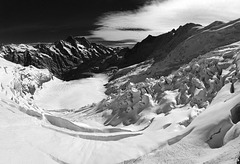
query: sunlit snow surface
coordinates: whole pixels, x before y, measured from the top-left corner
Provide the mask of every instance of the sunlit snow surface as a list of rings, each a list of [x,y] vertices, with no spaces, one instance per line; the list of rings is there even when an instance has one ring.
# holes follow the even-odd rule
[[[107,77],[104,75],[95,75],[94,77],[80,80],[76,80],[68,82],[64,82],[56,78],[48,83],[44,83],[41,90],[38,91],[34,96],[37,106],[47,110],[66,109],[75,109],[97,102],[101,101],[104,98],[106,98],[106,95],[104,93],[105,89],[104,84],[108,83],[107,82]]]
[[[233,114],[237,116],[239,114],[240,92],[240,84],[239,80],[234,83],[234,93],[230,93],[231,83],[226,83],[217,94],[209,106],[205,109],[199,109],[195,106],[176,106],[171,112],[158,114],[155,113],[157,106],[151,106],[142,111],[141,116],[146,119],[141,122],[127,126],[119,125],[115,127],[103,125],[104,119],[103,115],[105,111],[95,111],[101,103],[97,103],[107,96],[104,95],[105,87],[102,85],[106,83],[106,77],[99,75],[89,79],[67,82],[63,82],[55,78],[51,79],[50,73],[46,70],[40,70],[33,67],[24,68],[0,58],[0,163],[22,164],[40,164],[44,163],[49,164],[56,163],[65,164],[108,164],[125,162],[126,163],[205,163],[236,163],[238,157],[240,152],[240,122],[233,122],[238,118],[233,118]],[[178,90],[168,91],[168,99],[173,99]],[[230,67],[223,70],[223,74],[231,73],[233,67],[230,63]],[[33,86],[37,87],[35,92],[32,96],[31,93]],[[224,48],[231,51],[231,46]],[[44,80],[43,86],[38,85]],[[201,114],[195,114],[200,110]],[[94,101],[96,105],[91,105]],[[229,62],[233,62],[232,58]],[[18,80],[22,77],[22,81]],[[195,118],[191,120],[188,118]]]

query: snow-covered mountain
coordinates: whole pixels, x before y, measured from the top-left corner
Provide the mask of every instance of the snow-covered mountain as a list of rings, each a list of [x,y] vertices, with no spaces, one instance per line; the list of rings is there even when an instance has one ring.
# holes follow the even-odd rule
[[[131,49],[118,50],[91,43],[82,38],[72,38],[52,44],[24,45],[10,45],[2,46],[0,57],[0,163],[54,163],[85,164],[102,163],[106,164],[119,163],[223,163],[236,163],[240,157],[240,28],[240,19],[227,23],[215,22],[205,27],[190,23],[170,32],[156,37],[150,36]],[[84,72],[106,72],[113,66],[120,68],[109,77],[99,74],[86,79],[67,81],[62,80],[78,79]],[[80,57],[83,52],[85,58]]]
[[[1,48],[0,53],[4,58],[8,60],[21,65],[26,66],[32,65],[38,68],[46,68],[49,70],[57,77],[64,80],[70,80],[87,77],[91,76],[90,72],[95,73],[102,72],[111,67],[115,66],[122,58],[116,54],[121,49],[113,48],[108,48],[102,45],[91,43],[83,37],[73,37],[69,36],[66,40],[61,40],[57,42],[49,44],[17,44],[3,45]]]

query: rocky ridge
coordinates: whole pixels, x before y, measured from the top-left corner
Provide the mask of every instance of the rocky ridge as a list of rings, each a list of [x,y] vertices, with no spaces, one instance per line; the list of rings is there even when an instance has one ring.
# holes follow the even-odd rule
[[[91,76],[91,73],[97,73],[105,71],[106,69],[116,65],[122,58],[117,55],[118,49],[108,48],[102,45],[91,43],[86,39],[82,37],[69,37],[65,40],[61,40],[57,42],[50,44],[21,44],[17,45],[15,44],[5,45],[1,47],[0,54],[6,59],[13,62],[21,65],[26,66],[32,65],[38,68],[47,68],[51,72],[57,77],[63,80],[72,80]]]

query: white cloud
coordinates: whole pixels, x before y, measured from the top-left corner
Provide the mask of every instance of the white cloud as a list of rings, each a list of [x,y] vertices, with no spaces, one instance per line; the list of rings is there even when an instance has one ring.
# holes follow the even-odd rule
[[[240,17],[240,0],[170,0],[159,2],[157,0],[151,4],[146,6],[135,12],[127,12],[109,13],[102,17],[97,24],[104,26],[95,31],[93,31],[93,35],[97,37],[101,37],[107,40],[111,40],[134,39],[141,40],[149,34],[156,35],[166,32],[172,29],[189,22],[198,23],[204,25],[206,25],[216,20],[224,21],[228,21],[236,19]],[[121,31],[115,30],[118,28],[143,28],[150,29],[150,31]]]

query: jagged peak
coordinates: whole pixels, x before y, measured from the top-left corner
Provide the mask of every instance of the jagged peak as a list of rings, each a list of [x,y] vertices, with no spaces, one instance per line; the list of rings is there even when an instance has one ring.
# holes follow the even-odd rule
[[[200,27],[203,25],[192,23],[187,23],[184,25],[180,25],[177,29],[176,31],[175,29],[175,33],[179,34],[180,33],[184,33],[196,27]]]
[[[156,36],[149,35],[142,41],[150,41],[156,38]]]
[[[90,48],[91,46],[91,42],[89,41],[84,37],[77,36],[73,38],[78,41],[78,43],[82,44],[83,45],[87,48]]]
[[[186,31],[191,30],[192,28],[201,26],[203,25],[192,23],[186,23],[185,25],[181,25],[176,29],[173,28],[172,30],[166,33],[160,34],[162,35],[156,36],[149,35],[141,42],[146,42],[151,41],[160,36],[162,36],[168,34],[182,33]]]
[[[66,38],[66,41],[70,43],[71,45],[75,45],[76,44],[76,40],[73,38],[75,37],[69,36]]]

